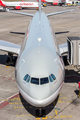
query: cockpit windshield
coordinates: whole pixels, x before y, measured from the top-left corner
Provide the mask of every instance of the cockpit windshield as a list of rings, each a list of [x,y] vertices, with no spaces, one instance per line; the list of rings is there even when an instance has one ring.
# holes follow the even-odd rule
[[[41,86],[43,84],[49,83],[48,77],[44,77],[46,78],[41,78],[40,81]]]
[[[46,84],[50,82],[54,82],[56,79],[56,77],[52,74],[49,75],[49,77],[40,78],[36,78],[32,77],[32,78],[27,74],[26,74],[23,79],[24,81],[29,82],[29,80],[32,84],[41,85]]]
[[[39,78],[31,78],[31,83],[39,85]]]

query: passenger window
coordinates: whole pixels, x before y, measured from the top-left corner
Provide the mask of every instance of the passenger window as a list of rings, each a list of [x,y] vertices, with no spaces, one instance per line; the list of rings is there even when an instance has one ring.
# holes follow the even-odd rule
[[[27,73],[23,79],[27,82],[31,81],[30,80],[30,77]]]
[[[47,76],[46,78],[42,78],[40,79],[40,83],[41,85],[44,84],[48,83],[49,81]]]
[[[31,83],[39,85],[39,78],[31,78]]]

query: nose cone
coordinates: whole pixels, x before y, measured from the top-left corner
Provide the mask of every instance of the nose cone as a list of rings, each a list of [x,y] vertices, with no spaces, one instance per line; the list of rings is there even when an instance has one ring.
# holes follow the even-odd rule
[[[50,91],[49,84],[42,85],[38,85],[30,84],[30,93],[31,97],[37,100],[41,100],[46,99],[49,95]]]

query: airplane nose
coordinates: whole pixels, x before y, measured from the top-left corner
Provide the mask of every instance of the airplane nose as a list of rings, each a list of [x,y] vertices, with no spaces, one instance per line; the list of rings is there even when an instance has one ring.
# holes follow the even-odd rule
[[[31,97],[37,100],[41,100],[46,99],[49,95],[50,91],[49,84],[41,85],[37,85],[31,84],[30,87],[30,93]]]

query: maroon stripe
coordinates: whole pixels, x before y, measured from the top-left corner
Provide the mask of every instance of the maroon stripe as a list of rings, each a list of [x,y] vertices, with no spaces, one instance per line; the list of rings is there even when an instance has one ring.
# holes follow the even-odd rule
[[[0,110],[7,106],[9,103],[8,101],[3,101],[5,102],[0,103]],[[17,95],[15,95],[12,97],[7,100],[9,100],[17,97],[18,99],[19,95],[18,93]]]
[[[7,101],[5,101],[1,103],[0,106],[0,111],[2,109],[10,103]]]

